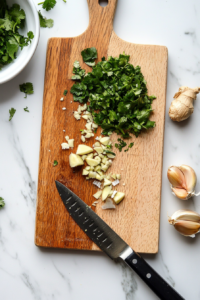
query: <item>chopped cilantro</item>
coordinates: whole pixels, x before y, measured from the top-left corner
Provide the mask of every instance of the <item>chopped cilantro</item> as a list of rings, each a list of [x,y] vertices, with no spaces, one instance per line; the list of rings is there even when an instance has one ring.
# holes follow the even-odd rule
[[[53,165],[54,167],[58,165],[58,161],[56,160],[55,159]]]
[[[1,197],[0,198],[0,209],[2,209],[5,205],[4,199]]]
[[[16,111],[14,108],[11,108],[9,111],[10,114],[9,121],[11,121]]]
[[[20,5],[14,3],[11,7],[7,7],[6,0],[0,0],[0,70],[4,66],[12,62],[17,57],[16,55],[19,48],[23,49],[24,47],[29,45],[34,37],[33,32],[29,31],[26,37],[22,35],[18,32],[19,29],[23,29],[25,25],[25,21],[26,15],[24,10],[20,8]]]
[[[82,69],[77,61],[74,63],[73,74],[80,76],[75,79],[80,81],[76,83],[71,87],[71,92],[75,101],[82,103],[87,103],[89,100],[88,110],[92,113],[95,123],[99,125],[103,130],[102,135],[109,135],[115,132],[119,135],[121,135],[123,139],[130,138],[133,133],[136,137],[140,134],[142,130],[155,127],[155,122],[148,120],[152,112],[152,103],[156,96],[148,96],[148,94],[146,82],[139,66],[134,67],[133,65],[129,63],[130,56],[124,53],[115,58],[110,56],[107,60],[104,58],[99,62],[93,66],[92,71],[85,75],[85,70]],[[93,63],[97,57],[97,52],[95,48],[90,48],[82,51],[81,53],[85,63]],[[126,145],[125,141],[120,140],[123,142],[116,143],[117,147],[121,152]]]
[[[46,19],[46,18],[42,16],[42,15],[40,11],[38,12],[40,23],[40,27],[44,28],[48,28],[46,27],[50,28],[53,27],[54,23],[55,22],[51,19]]]
[[[64,91],[63,95],[66,96],[68,92],[69,91],[65,90]]]
[[[24,108],[25,113],[26,112],[29,112],[28,107]]]
[[[81,54],[83,58],[83,60],[87,65],[91,66],[95,66],[95,59],[97,59],[97,51],[95,47],[91,47],[93,48],[88,48],[82,51]]]
[[[111,149],[112,149],[112,145],[106,145],[106,148]]]
[[[133,147],[134,143],[130,143],[130,144],[126,150],[123,151],[125,152],[129,151],[129,149]]]
[[[120,153],[125,146],[126,148],[127,143],[126,145],[126,141],[125,143],[122,139],[118,138],[118,143],[119,141],[118,145],[116,142],[115,144],[115,146],[118,150],[119,148]]]
[[[56,4],[56,0],[46,0],[43,2],[38,3],[38,5],[42,5],[42,8],[46,10],[47,11],[51,10],[52,9],[53,9]]]
[[[33,88],[33,84],[29,82],[19,85],[20,89],[21,92],[25,93],[25,97],[23,98],[27,98],[27,95],[33,94],[34,92]]]

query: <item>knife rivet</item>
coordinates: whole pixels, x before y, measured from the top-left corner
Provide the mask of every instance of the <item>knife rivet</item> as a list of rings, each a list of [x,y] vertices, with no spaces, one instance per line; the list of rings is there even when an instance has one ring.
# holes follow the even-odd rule
[[[137,259],[133,259],[132,263],[135,264],[137,264]]]
[[[149,280],[151,278],[151,274],[149,273],[148,272],[146,276]]]

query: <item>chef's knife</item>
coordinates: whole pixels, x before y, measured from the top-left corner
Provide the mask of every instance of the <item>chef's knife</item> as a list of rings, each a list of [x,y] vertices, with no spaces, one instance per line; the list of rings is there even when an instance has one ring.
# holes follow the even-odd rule
[[[70,215],[79,226],[98,247],[108,255],[111,259],[115,259],[120,258],[133,270],[140,276],[143,280],[155,293],[160,299],[165,300],[184,300],[157,272],[150,267],[142,257],[131,249],[101,218],[84,202],[76,195],[70,190],[62,184],[56,180],[57,189],[64,204]]]

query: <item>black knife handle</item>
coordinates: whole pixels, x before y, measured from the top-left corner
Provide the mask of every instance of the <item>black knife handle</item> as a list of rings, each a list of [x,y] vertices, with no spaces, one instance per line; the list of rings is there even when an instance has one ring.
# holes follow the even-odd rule
[[[147,264],[145,260],[136,253],[134,252],[128,256],[125,260],[129,267],[135,271],[141,278],[154,292],[161,300],[184,300],[184,298],[177,293],[158,273],[154,270],[153,270],[149,264]]]

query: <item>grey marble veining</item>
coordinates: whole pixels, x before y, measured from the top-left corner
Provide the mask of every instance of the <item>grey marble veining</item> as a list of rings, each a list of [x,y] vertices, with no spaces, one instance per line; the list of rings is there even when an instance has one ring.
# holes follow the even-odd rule
[[[54,9],[48,12],[43,11],[45,16],[54,19],[56,25],[51,29],[41,29],[41,37],[36,53],[27,67],[13,80],[0,86],[0,196],[5,199],[6,205],[4,209],[0,211],[0,280],[1,284],[0,299],[5,300],[62,300],[66,299],[75,300],[83,299],[94,300],[154,300],[158,299],[142,281],[139,277],[121,262],[115,263],[103,254],[77,251],[61,251],[54,249],[38,249],[34,244],[35,213],[42,105],[43,87],[47,38],[54,36],[75,36],[80,34],[87,28],[89,18],[86,0],[68,0],[66,5],[63,1],[58,1]],[[198,234],[194,239],[182,237],[168,224],[167,219],[175,210],[182,208],[193,209],[200,213],[200,196],[187,201],[180,201],[172,195],[166,175],[169,165],[189,164],[193,167],[200,178],[200,140],[199,136],[200,120],[200,95],[196,99],[194,113],[190,119],[179,124],[172,122],[168,116],[169,107],[174,95],[181,85],[200,86],[200,2],[196,0],[187,1],[179,0],[158,0],[146,1],[118,0],[118,5],[114,22],[114,30],[123,39],[134,43],[151,44],[159,44],[167,46],[169,51],[165,133],[164,146],[162,192],[159,253],[155,255],[143,255],[149,264],[188,300],[200,300],[199,272],[200,258],[199,252],[200,246],[200,238]],[[27,81],[34,82],[34,94],[25,99],[19,90],[19,84]],[[8,121],[9,116],[8,111],[12,106],[17,110],[12,122]],[[200,179],[196,187],[196,192],[200,192]],[[25,113],[23,108],[28,106],[30,113]]]

